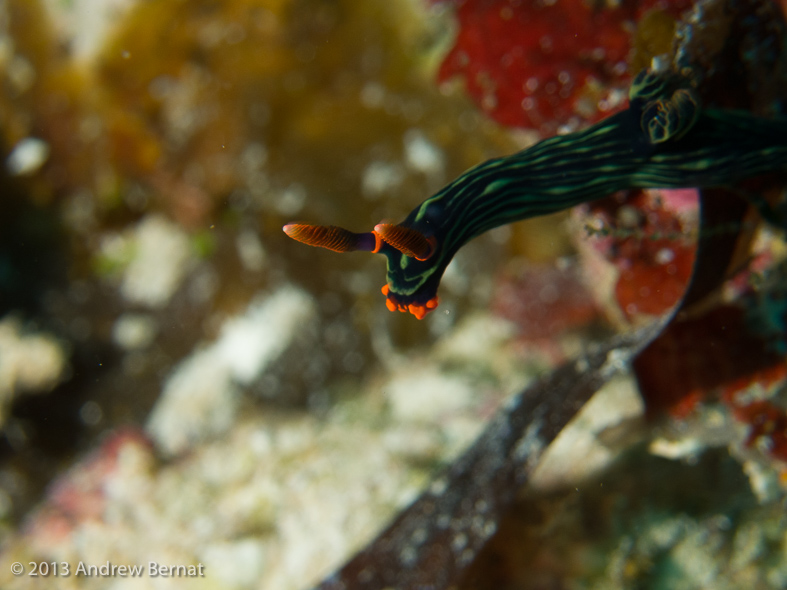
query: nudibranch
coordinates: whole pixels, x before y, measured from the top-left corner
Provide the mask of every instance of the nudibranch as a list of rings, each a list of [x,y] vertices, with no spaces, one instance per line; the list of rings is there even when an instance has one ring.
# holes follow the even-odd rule
[[[634,79],[629,90],[629,107],[581,131],[549,138],[513,155],[492,159],[475,166],[420,204],[400,224],[378,224],[371,232],[355,233],[340,227],[291,223],[282,230],[292,239],[340,252],[369,251],[387,256],[387,283],[382,289],[389,310],[409,312],[421,319],[438,305],[437,291],[443,272],[460,247],[484,232],[505,224],[558,211],[601,198],[623,189],[644,188],[703,188],[732,185],[744,179],[787,169],[787,119],[765,119],[746,112],[702,108],[689,84],[677,75],[645,70]],[[769,221],[779,220],[767,204],[751,195],[752,202]]]

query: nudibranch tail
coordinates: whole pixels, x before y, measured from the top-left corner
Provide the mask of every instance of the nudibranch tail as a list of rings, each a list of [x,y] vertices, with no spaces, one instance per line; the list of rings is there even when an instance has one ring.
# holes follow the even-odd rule
[[[381,223],[375,226],[374,231],[387,243],[407,256],[422,261],[426,260],[434,253],[436,242],[433,238],[429,238],[419,231],[399,225]]]
[[[375,232],[355,233],[337,226],[326,226],[292,223],[282,227],[283,231],[291,238],[311,246],[322,247],[337,252],[363,251],[378,252],[380,248],[380,238]]]
[[[390,292],[390,288],[387,284],[382,287],[381,291],[386,297],[386,307],[391,311],[409,312],[419,320],[424,318],[428,313],[436,308],[439,304],[439,298],[435,296],[427,301],[423,304],[415,303],[406,304],[398,302],[395,296]]]

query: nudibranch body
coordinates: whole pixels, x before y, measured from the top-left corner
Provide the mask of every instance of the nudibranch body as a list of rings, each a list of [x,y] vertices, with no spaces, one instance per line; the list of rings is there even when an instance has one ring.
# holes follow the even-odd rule
[[[637,188],[701,188],[732,185],[744,179],[787,169],[787,119],[764,119],[745,112],[700,108],[692,91],[679,78],[645,70],[632,82],[628,108],[582,131],[551,137],[510,156],[492,159],[475,166],[419,205],[399,224],[379,224],[370,232],[357,234],[339,227],[289,224],[282,228],[292,239],[342,252],[360,250],[384,254],[387,259],[387,283],[383,288],[389,309],[412,312],[419,320],[438,305],[437,291],[443,272],[460,247],[481,234],[502,225],[555,212],[604,197],[619,190]],[[762,202],[755,203],[771,221],[774,217]]]

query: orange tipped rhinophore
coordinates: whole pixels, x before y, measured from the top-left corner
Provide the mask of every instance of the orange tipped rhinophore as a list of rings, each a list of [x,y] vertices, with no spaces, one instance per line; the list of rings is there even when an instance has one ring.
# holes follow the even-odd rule
[[[390,294],[390,288],[387,284],[382,287],[381,291],[386,297],[386,307],[391,311],[409,312],[419,320],[424,318],[426,314],[435,309],[439,303],[439,298],[435,296],[424,304],[418,304],[412,303],[408,305],[399,302],[395,300],[394,296]]]
[[[283,231],[291,238],[306,244],[325,248],[337,252],[346,252],[364,250],[375,252],[379,250],[379,239],[370,233],[358,234],[337,226],[325,226],[293,223],[283,226]]]
[[[428,259],[433,253],[435,249],[435,242],[434,238],[428,238],[422,233],[417,230],[393,224],[381,223],[375,226],[374,231],[387,243],[407,256],[415,258],[422,261]]]

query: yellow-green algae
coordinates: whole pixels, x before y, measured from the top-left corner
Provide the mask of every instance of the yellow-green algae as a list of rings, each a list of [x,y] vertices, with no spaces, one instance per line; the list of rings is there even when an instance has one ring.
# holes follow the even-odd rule
[[[203,210],[193,213],[201,221],[234,190],[258,191],[235,165],[249,144],[262,143],[267,154],[265,165],[275,184],[299,183],[308,191],[307,207],[343,206],[360,223],[368,224],[373,218],[360,197],[359,170],[374,150],[398,155],[402,134],[413,125],[423,126],[437,144],[459,146],[452,168],[459,171],[501,144],[490,143],[490,132],[461,133],[454,122],[464,107],[441,97],[418,63],[423,49],[416,45],[430,30],[411,31],[412,9],[406,2],[376,3],[265,0],[220,2],[174,0],[136,5],[99,59],[98,78],[111,101],[127,119],[125,127],[134,129],[134,121],[144,125],[143,138],[150,134],[158,138],[161,158],[154,167],[139,166],[140,173],[157,181],[162,200],[179,202],[172,192],[182,182],[195,185],[208,196]],[[371,82],[388,90],[391,108],[371,109],[362,104],[362,89]],[[413,202],[428,189],[416,181]],[[268,218],[265,228],[276,229],[281,220]],[[415,103],[408,113],[401,105],[407,102]],[[155,175],[162,169],[167,171],[163,180]],[[131,148],[136,134],[128,133]],[[405,211],[411,202],[394,209]]]
[[[629,61],[629,72],[633,75],[650,66],[653,57],[670,53],[675,35],[676,21],[667,11],[654,8],[645,13],[637,24],[636,32],[633,37],[631,55]]]
[[[480,116],[458,88],[438,88],[433,78],[439,53],[450,33],[450,20],[424,3],[408,0],[386,3],[309,0],[162,0],[136,3],[116,26],[100,53],[77,65],[56,38],[39,0],[8,0],[11,37],[34,71],[35,83],[14,99],[7,96],[3,129],[7,147],[30,134],[48,141],[52,149],[49,161],[31,181],[44,202],[68,200],[77,194],[92,198],[99,227],[121,227],[146,212],[161,211],[191,231],[212,226],[218,235],[252,223],[267,248],[298,261],[295,277],[309,281],[324,259],[319,255],[306,257],[280,244],[280,226],[295,218],[341,222],[363,231],[382,219],[397,219],[444,183],[481,160],[517,148],[509,133]],[[406,165],[404,141],[413,129],[440,152],[445,167],[433,176]],[[376,199],[363,198],[363,175],[369,166],[382,161],[403,171],[395,186]],[[559,225],[551,224],[556,239],[533,248],[528,231],[514,230],[511,251],[517,254],[534,252],[540,259],[565,252],[566,241]],[[236,310],[250,295],[228,265],[218,296]],[[355,260],[331,259],[335,269],[379,269],[380,260],[358,267]],[[379,285],[369,282],[369,299],[358,309],[380,308]],[[296,208],[283,205],[292,194],[299,195]]]
[[[465,132],[454,123],[469,107],[465,102],[443,98],[433,84],[429,49],[441,33],[417,14],[417,4],[407,2],[375,3],[267,0],[197,1],[169,0],[137,3],[92,62],[78,66],[70,61],[67,51],[59,46],[39,0],[8,0],[9,32],[16,54],[30,62],[33,82],[18,91],[3,93],[3,128],[7,145],[36,132],[53,144],[52,167],[61,171],[45,175],[53,192],[91,183],[106,166],[123,180],[140,180],[163,192],[185,176],[215,203],[244,182],[233,163],[249,142],[264,142],[271,171],[329,194],[336,192],[358,201],[358,186],[337,189],[337,176],[382,141],[396,155],[401,135],[411,126],[420,126],[438,145],[451,148],[448,173],[465,168],[490,153],[510,148],[510,143],[490,126],[473,124]],[[360,95],[368,82],[386,90],[386,104],[380,108],[365,107]],[[161,201],[178,200],[176,195],[160,194]]]

